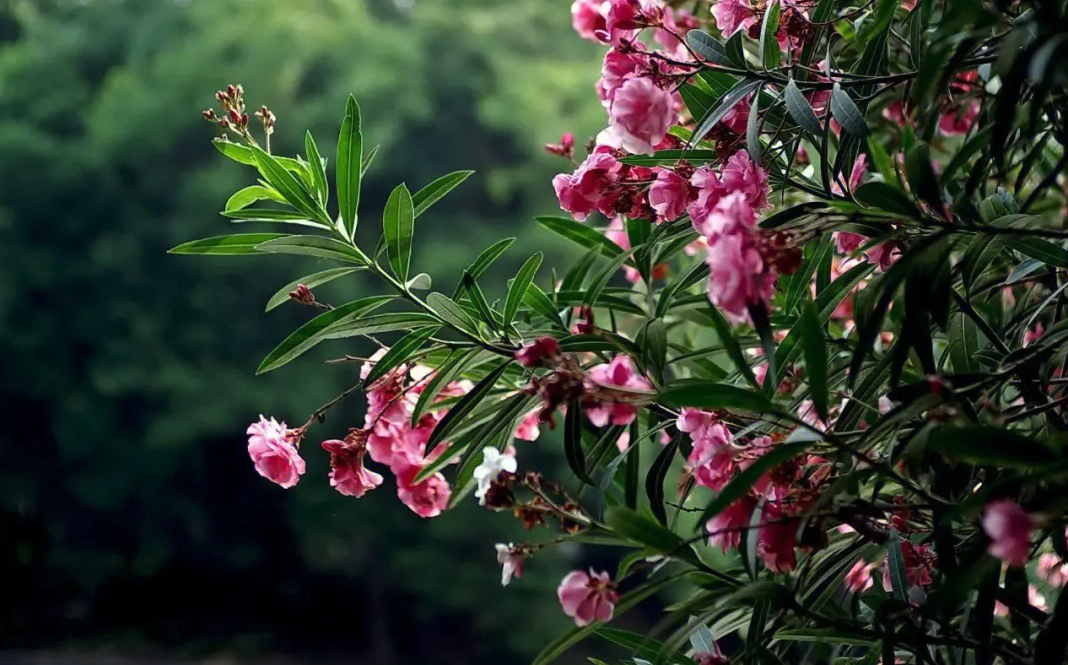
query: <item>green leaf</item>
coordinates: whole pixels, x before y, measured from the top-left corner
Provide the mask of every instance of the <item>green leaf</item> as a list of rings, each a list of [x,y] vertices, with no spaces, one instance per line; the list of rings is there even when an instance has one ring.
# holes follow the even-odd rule
[[[906,568],[903,558],[903,550],[900,537],[896,529],[891,527],[887,545],[888,553],[888,565],[893,596],[900,601],[906,601],[908,597],[908,584]]]
[[[811,303],[804,309],[799,322],[802,337],[805,362],[805,373],[809,388],[809,394],[821,419],[826,422],[828,410],[828,387],[827,382],[828,360],[823,328],[817,316],[815,305]]]
[[[565,456],[569,467],[578,479],[586,485],[593,486],[594,482],[587,472],[585,465],[585,457],[582,445],[582,426],[583,410],[581,404],[578,400],[572,400],[568,405],[564,425],[564,446]]]
[[[360,110],[354,97],[350,95],[347,101],[345,113],[340,132],[337,149],[336,176],[340,215],[345,228],[351,237],[355,234],[357,223],[357,212],[361,187],[363,142]]]
[[[1068,268],[1068,252],[1062,247],[1047,240],[1036,237],[1018,237],[1010,239],[1008,243],[1011,248],[1029,257],[1050,265],[1060,268]]]
[[[303,325],[292,333],[269,353],[264,359],[257,370],[257,374],[263,374],[283,366],[310,349],[327,337],[326,333],[334,326],[363,316],[392,300],[393,296],[372,296],[351,302],[323,313]]]
[[[419,421],[427,410],[434,402],[441,390],[455,379],[465,370],[468,363],[481,352],[477,349],[456,349],[435,370],[434,374],[426,385],[425,389],[421,392],[412,413],[411,422],[413,426]]]
[[[747,151],[754,162],[758,165],[763,165],[762,146],[760,139],[760,134],[762,118],[760,111],[760,102],[763,85],[757,87],[752,100],[750,110],[747,121],[746,138]]]
[[[224,207],[224,213],[232,212],[243,209],[255,202],[263,200],[268,200],[278,202],[284,202],[283,198],[275,192],[263,186],[256,185],[241,189],[230,197]]]
[[[614,275],[616,275],[624,263],[629,260],[631,255],[635,250],[631,249],[616,257],[609,261],[607,265],[603,266],[591,281],[584,298],[584,303],[588,305],[593,305],[597,301],[608,282]]]
[[[288,237],[286,234],[266,233],[228,235],[190,241],[179,245],[169,250],[169,254],[206,255],[249,255],[258,253],[256,247],[265,242]]]
[[[927,443],[927,450],[941,454],[952,460],[977,465],[986,465],[1011,469],[1027,470],[1058,462],[1058,456],[1045,444],[1008,429],[975,425],[963,427],[944,427],[932,432]]]
[[[403,282],[407,280],[410,265],[415,218],[412,198],[406,186],[402,183],[394,189],[387,202],[383,214],[383,231],[389,261],[395,275]]]
[[[694,560],[695,556],[692,550],[681,537],[671,530],[653,521],[649,520],[626,508],[616,505],[610,505],[606,510],[605,523],[609,528],[626,538],[633,540],[654,550],[659,553],[668,554],[683,560]]]
[[[910,218],[921,218],[921,213],[914,203],[904,192],[889,184],[882,182],[869,182],[858,188],[854,193],[856,200],[867,206],[888,212],[906,216]]]
[[[514,242],[516,238],[506,238],[483,250],[467,268],[465,272],[475,279],[479,278],[492,263],[508,249]],[[462,283],[458,284],[453,296],[454,299],[459,297],[463,287]]]
[[[303,255],[334,260],[366,266],[370,263],[367,257],[358,249],[336,240],[319,236],[305,236],[283,236],[263,242],[256,246],[256,251],[265,253],[280,254]]]
[[[462,282],[471,302],[477,311],[482,322],[486,324],[490,329],[496,328],[497,323],[494,314],[485,298],[485,297],[477,283],[469,274],[465,272],[462,278]]]
[[[231,142],[225,139],[217,138],[213,140],[213,144],[223,155],[236,162],[246,165],[253,166],[257,165],[256,161],[250,149],[242,145]]]
[[[822,643],[836,645],[863,646],[873,647],[877,642],[869,639],[859,638],[852,634],[833,629],[788,629],[776,631],[772,637],[772,641],[788,641]]]
[[[588,226],[568,218],[553,216],[540,216],[535,218],[535,222],[547,229],[585,248],[599,247],[603,256],[614,257],[622,253],[622,249],[602,233]]]
[[[278,160],[254,145],[251,149],[261,175],[297,210],[304,214],[309,219],[329,226],[330,220],[318,202],[314,200],[305,188]]]
[[[654,515],[661,524],[667,525],[667,515],[664,503],[665,496],[664,483],[677,453],[682,435],[675,435],[668,444],[664,446],[655,459],[646,477],[645,488],[650,507]]]
[[[428,304],[441,319],[458,329],[473,334],[477,332],[477,326],[467,313],[454,301],[441,293],[435,292],[428,295],[426,299]]]
[[[323,334],[323,339],[340,339],[400,330],[410,330],[417,327],[433,326],[440,323],[434,316],[421,312],[402,312],[400,313],[388,313],[370,316],[363,316],[358,319],[343,322],[329,328]]]
[[[657,151],[651,155],[631,155],[617,160],[621,163],[633,166],[659,167],[674,167],[680,159],[684,159],[688,162],[696,166],[715,162],[720,158],[714,150],[705,150],[701,149],[695,150],[668,149]]]
[[[698,29],[692,29],[686,33],[686,41],[693,50],[708,61],[715,64],[727,67],[733,67],[744,64],[735,61],[730,55],[726,47],[718,40],[706,31]]]
[[[366,175],[366,174],[373,162],[379,151],[380,146],[376,144],[371,150],[363,159],[360,172],[361,178]]]
[[[329,269],[303,277],[288,284],[277,291],[269,300],[265,308],[266,313],[290,300],[289,294],[300,285],[306,286],[310,289],[329,282],[340,277],[354,273],[362,269],[357,267],[347,267]]]
[[[812,441],[787,441],[778,445],[759,458],[730,481],[719,493],[703,512],[698,522],[698,526],[703,526],[706,521],[722,512],[738,499],[744,496],[766,473],[803,452],[812,445]]]
[[[524,298],[543,260],[543,253],[539,252],[528,258],[520,269],[510,285],[506,298],[503,315],[503,322],[505,327],[510,325]]]
[[[305,148],[313,185],[319,201],[320,205],[325,208],[329,201],[329,187],[323,161],[310,131],[307,131],[305,138]]]
[[[418,191],[412,197],[414,209],[414,216],[417,217],[469,177],[475,171],[465,170],[451,173],[438,178]]]
[[[432,278],[426,273],[419,273],[407,281],[404,285],[410,290],[419,290],[424,291],[432,288]]]
[[[823,129],[822,124],[808,101],[800,91],[793,79],[790,79],[784,91],[784,99],[788,114],[800,127],[814,136],[822,135]]]
[[[761,26],[758,57],[765,70],[773,69],[778,66],[781,58],[777,37],[781,8],[779,1],[774,0],[766,11]]]
[[[833,87],[830,99],[830,109],[832,114],[838,121],[844,130],[860,138],[867,138],[871,133],[863,114],[846,91],[836,82]]]
[[[463,420],[489,393],[511,364],[510,359],[503,361],[492,371],[477,384],[462,398],[454,405],[434,429],[426,445],[426,450],[432,450],[452,432]],[[432,472],[429,466],[417,476],[416,481]]]
[[[537,313],[546,319],[556,327],[566,332],[568,329],[561,319],[559,311],[550,298],[535,284],[531,284],[528,288],[524,298],[524,302],[532,311]]]
[[[935,213],[940,215],[945,211],[940,182],[932,167],[929,146],[924,143],[918,143],[907,151],[905,164],[910,188],[917,197],[925,202],[933,209]]]
[[[371,370],[363,380],[363,386],[371,386],[376,381],[394,368],[408,360],[414,353],[420,349],[433,334],[437,332],[438,327],[427,327],[412,331],[393,344],[382,358],[375,362]]]
[[[737,410],[755,413],[764,413],[770,406],[770,402],[763,394],[732,385],[699,379],[682,379],[668,384],[660,391],[658,401],[669,407],[692,407],[710,410],[720,409]]]
[[[711,130],[717,124],[725,117],[727,113],[757,88],[762,82],[758,80],[741,80],[735,86],[722,97],[716,106],[712,107],[701,120],[689,141],[691,147],[699,143]]]

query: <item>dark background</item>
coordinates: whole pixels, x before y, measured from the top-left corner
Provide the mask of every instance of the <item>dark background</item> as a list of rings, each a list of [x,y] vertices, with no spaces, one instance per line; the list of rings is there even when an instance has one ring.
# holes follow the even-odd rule
[[[511,234],[521,239],[484,283],[500,286],[534,248],[547,250],[548,265],[561,265],[567,256],[529,218],[557,210],[549,179],[569,166],[540,147],[570,130],[583,142],[604,120],[593,90],[601,52],[570,32],[569,3],[536,0],[0,0],[0,263],[6,276],[0,283],[0,645],[8,662],[118,656],[157,660],[342,660],[361,663],[522,663],[568,625],[553,593],[560,576],[590,556],[576,549],[538,558],[522,581],[502,590],[492,543],[525,537],[511,518],[467,506],[433,521],[422,521],[397,501],[391,479],[361,501],[339,496],[328,487],[326,455],[307,445],[308,473],[297,488],[285,492],[255,475],[245,450],[244,429],[261,411],[297,424],[352,381],[353,365],[322,365],[324,359],[369,350],[337,341],[266,377],[253,376],[259,359],[310,313],[290,304],[265,315],[262,305],[281,285],[324,266],[292,257],[179,257],[164,252],[182,241],[231,232],[218,212],[231,192],[252,182],[252,172],[221,157],[209,143],[215,131],[198,115],[226,83],[243,83],[250,106],[268,103],[278,116],[275,153],[295,153],[309,127],[326,155],[332,154],[346,95],[354,92],[362,106],[366,141],[382,146],[361,197],[362,233],[374,235],[387,193],[402,180],[413,190],[449,171],[472,168],[477,176],[419,220],[414,264],[448,289],[480,248]],[[339,408],[313,435],[314,443],[362,422],[362,404],[357,399]],[[381,290],[358,277],[316,292],[334,302]],[[554,456],[543,443],[528,458],[551,464]]]

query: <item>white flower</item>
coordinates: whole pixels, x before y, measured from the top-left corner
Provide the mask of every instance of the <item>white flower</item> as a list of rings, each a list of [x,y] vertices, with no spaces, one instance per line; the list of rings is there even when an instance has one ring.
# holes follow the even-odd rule
[[[502,472],[516,473],[517,465],[514,450],[510,449],[503,453],[494,447],[486,447],[483,451],[483,458],[481,464],[473,471],[473,476],[477,483],[476,496],[479,500],[480,505],[485,505],[485,497],[490,488]]]
[[[502,565],[501,578],[502,586],[507,586],[510,582],[513,576],[518,578],[522,576],[524,564],[524,556],[519,552],[515,550],[512,543],[505,544],[499,543],[495,545],[497,554],[498,563]]]

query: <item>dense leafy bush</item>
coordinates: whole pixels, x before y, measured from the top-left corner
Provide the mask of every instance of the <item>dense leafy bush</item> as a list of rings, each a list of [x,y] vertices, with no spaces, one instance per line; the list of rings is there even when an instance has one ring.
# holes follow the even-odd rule
[[[215,143],[225,156],[256,169],[259,181],[229,198],[223,214],[235,221],[300,225],[303,233],[245,233],[189,242],[172,251],[183,254],[298,254],[336,265],[280,289],[271,304],[299,303],[314,315],[265,357],[259,372],[275,371],[320,342],[365,336],[382,346],[372,358],[339,358],[361,364],[360,380],[295,429],[265,417],[249,427],[249,452],[260,475],[291,488],[307,470],[298,448],[337,401],[361,392],[368,403],[365,423],[322,445],[331,453],[330,483],[343,494],[360,497],[394,475],[399,498],[421,517],[434,517],[469,495],[488,509],[511,513],[532,531],[532,542],[496,545],[505,585],[548,548],[570,541],[624,548],[616,571],[575,570],[556,589],[563,609],[578,626],[542,652],[543,664],[592,633],[623,646],[640,662],[1055,663],[1063,660],[1068,639],[1068,603],[1058,595],[1066,575],[1063,369],[1068,329],[1062,315],[1068,252],[1063,246],[1064,54],[1068,37],[1061,3],[985,4],[963,0],[756,3],[726,0],[688,10],[640,0],[576,1],[571,11],[578,34],[609,46],[597,92],[610,120],[575,168],[552,181],[565,215],[535,220],[586,251],[563,275],[540,276],[541,254],[528,258],[496,303],[485,297],[479,279],[512,241],[484,249],[447,294],[410,263],[417,221],[469,174],[451,173],[414,192],[399,184],[383,208],[380,242],[363,248],[356,243],[361,178],[376,154],[365,142],[355,99],[346,107],[330,179],[322,150],[308,133],[304,154],[291,159],[269,152],[274,114],[247,109],[239,85],[217,93],[220,108],[204,114],[227,133]],[[524,450],[544,426],[560,427],[571,476],[555,479],[523,467]],[[681,594],[649,637],[607,627],[613,618],[669,587]],[[358,273],[377,276],[385,291],[335,306],[318,300],[312,287]],[[547,149],[576,162],[573,136]]]

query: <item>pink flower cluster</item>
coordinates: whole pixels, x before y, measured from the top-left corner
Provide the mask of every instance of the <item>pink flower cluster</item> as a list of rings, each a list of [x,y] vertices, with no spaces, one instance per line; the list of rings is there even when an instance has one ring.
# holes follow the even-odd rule
[[[652,384],[636,370],[630,358],[624,355],[617,355],[609,363],[598,365],[590,369],[586,379],[584,407],[587,417],[595,426],[602,427],[610,424],[618,426],[628,425],[636,418],[638,411],[637,402],[625,400],[626,393],[631,392],[639,393],[652,391]]]
[[[712,7],[712,13],[718,28],[725,40],[741,30],[754,38],[758,38],[766,4],[754,2],[750,0],[715,0]],[[779,25],[776,36],[780,49],[796,54],[800,53],[812,30],[808,17],[809,10],[815,3],[802,0],[785,0],[782,4]]]

